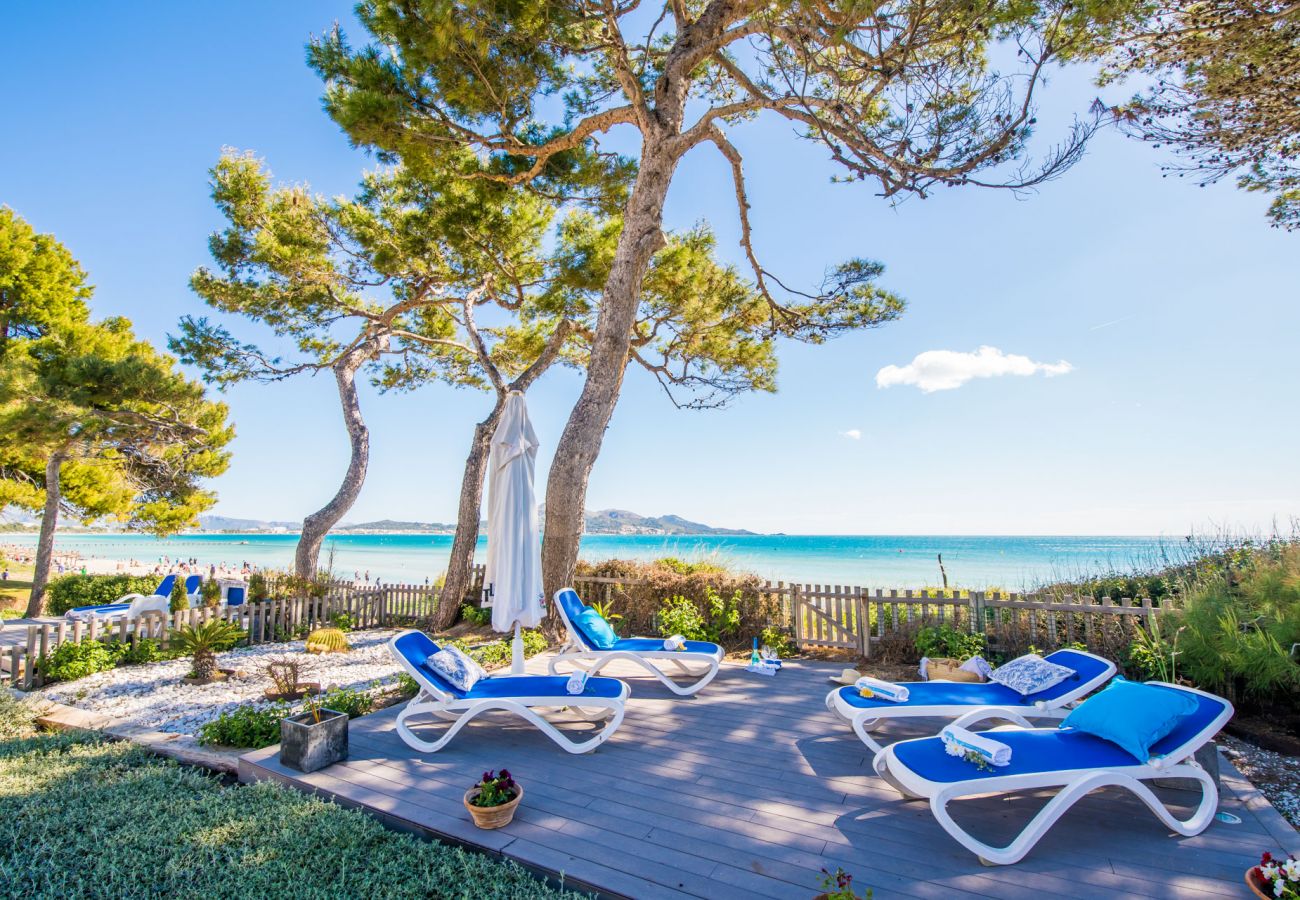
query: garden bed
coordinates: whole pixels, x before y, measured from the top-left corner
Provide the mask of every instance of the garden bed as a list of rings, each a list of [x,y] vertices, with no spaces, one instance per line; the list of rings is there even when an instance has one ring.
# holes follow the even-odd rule
[[[35,692],[35,696],[120,720],[133,727],[178,734],[196,734],[202,726],[227,711],[243,705],[271,706],[263,694],[271,684],[262,669],[270,659],[291,654],[303,661],[303,678],[326,686],[378,691],[395,683],[400,669],[385,646],[394,631],[356,631],[347,635],[352,649],[345,653],[306,655],[303,641],[254,645],[218,654],[218,666],[238,673],[223,681],[200,686],[183,683],[192,666],[192,659],[186,658],[111,669],[73,681],[54,684]]]

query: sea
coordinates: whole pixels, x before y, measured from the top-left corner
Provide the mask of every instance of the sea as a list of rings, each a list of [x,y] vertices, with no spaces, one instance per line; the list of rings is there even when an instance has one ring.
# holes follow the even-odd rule
[[[949,586],[979,589],[1025,590],[1044,583],[1100,574],[1148,570],[1181,558],[1187,545],[1183,538],[1150,536],[733,535],[730,535],[586,535],[581,540],[580,557],[593,562],[617,558],[645,561],[671,556],[690,561],[708,560],[777,581],[887,588],[920,588],[942,586],[945,571]],[[56,548],[90,557],[152,564],[196,557],[206,568],[209,564],[281,569],[291,567],[297,534],[194,533],[165,538],[143,535],[66,533],[56,536]],[[405,534],[340,534],[327,539],[321,558],[338,577],[379,579],[386,583],[421,583],[438,578],[450,555],[451,535]],[[0,534],[0,544],[35,545],[35,534]],[[479,539],[477,558],[485,556],[486,539]]]

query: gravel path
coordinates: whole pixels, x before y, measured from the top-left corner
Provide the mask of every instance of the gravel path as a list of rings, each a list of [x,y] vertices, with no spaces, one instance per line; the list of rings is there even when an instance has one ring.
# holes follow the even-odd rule
[[[1218,740],[1233,763],[1264,795],[1289,823],[1300,829],[1300,758],[1284,755],[1259,748],[1242,740],[1221,734]]]
[[[347,634],[352,649],[345,653],[306,655],[303,641],[261,645],[236,649],[218,655],[219,667],[243,672],[225,681],[206,685],[192,685],[182,682],[192,665],[190,658],[113,669],[71,682],[55,684],[36,692],[39,697],[121,719],[140,727],[181,734],[196,734],[200,726],[227,710],[251,702],[268,705],[262,693],[272,685],[262,670],[268,658],[292,654],[304,661],[303,681],[318,682],[324,687],[370,688],[376,682],[391,683],[400,670],[385,646],[393,631],[358,631]]]

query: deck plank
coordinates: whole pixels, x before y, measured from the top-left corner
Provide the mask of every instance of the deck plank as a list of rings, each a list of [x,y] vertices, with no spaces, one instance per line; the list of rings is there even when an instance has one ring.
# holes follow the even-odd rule
[[[906,803],[872,774],[866,749],[823,704],[834,664],[798,661],[771,679],[756,677],[729,663],[699,697],[681,700],[630,668],[606,673],[629,678],[632,693],[623,727],[595,753],[575,757],[562,752],[536,730],[498,713],[475,720],[443,752],[422,755],[403,744],[395,733],[395,710],[382,711],[351,722],[349,760],[308,776],[280,767],[273,748],[244,755],[241,778],[270,778],[371,811],[391,825],[486,849],[615,897],[806,897],[818,891],[821,870],[841,866],[880,898],[1188,897],[1212,899],[1241,896],[1241,875],[1263,849],[1295,850],[1277,815],[1235,771],[1226,768],[1222,807],[1244,819],[1239,827],[1216,823],[1198,837],[1173,839],[1139,801],[1115,790],[1094,793],[1077,805],[1019,866],[986,868],[941,831],[925,804]],[[514,823],[494,833],[475,830],[463,809],[462,794],[485,768],[510,767],[527,791]],[[1008,840],[1038,810],[1046,794],[963,800],[959,817],[989,840]],[[932,733],[936,723],[916,721],[890,737]],[[1188,803],[1191,793],[1161,791],[1171,801]],[[532,672],[544,671],[543,657],[529,662]]]

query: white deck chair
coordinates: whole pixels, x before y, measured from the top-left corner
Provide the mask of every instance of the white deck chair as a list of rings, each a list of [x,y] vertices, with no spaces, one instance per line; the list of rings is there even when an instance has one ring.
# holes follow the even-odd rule
[[[596,676],[608,664],[620,660],[637,664],[652,674],[672,692],[680,696],[693,695],[711,682],[718,672],[724,653],[718,644],[700,641],[686,641],[683,651],[665,650],[663,638],[621,638],[610,648],[599,648],[577,623],[578,615],[587,608],[572,588],[565,588],[555,593],[556,606],[567,632],[567,642],[551,660],[547,669],[553,675],[557,674],[559,664],[567,662]],[[658,661],[672,662],[681,675],[696,678],[693,682],[683,685],[673,680],[657,665]]]
[[[170,608],[170,597],[177,575],[172,574],[165,577],[151,595],[144,595],[136,593],[124,595],[116,603],[76,607],[67,611],[64,616],[71,621],[88,621],[94,617],[103,622],[116,620],[120,618],[134,618],[148,612],[156,612],[167,613]],[[190,575],[186,581],[186,591],[192,598],[198,591],[202,581],[202,575]]]
[[[1059,650],[1044,658],[1051,662],[1074,670],[1074,675],[1046,690],[1025,696],[999,683],[973,683],[934,681],[904,683],[909,690],[909,700],[899,703],[874,698],[863,698],[854,686],[833,689],[826,697],[827,708],[850,724],[857,735],[873,753],[879,754],[884,747],[870,732],[891,720],[924,717],[955,718],[977,708],[993,706],[1012,710],[1026,718],[1063,719],[1070,711],[1068,705],[1100,687],[1114,675],[1116,668],[1111,661],[1087,652],[1076,650]]]
[[[1186,693],[1197,701],[1197,707],[1171,733],[1153,746],[1151,757],[1145,764],[1114,743],[1073,729],[1034,728],[1015,710],[991,708],[971,711],[954,723],[969,728],[984,720],[1009,720],[1018,726],[984,733],[1012,748],[1011,764],[984,773],[962,758],[948,755],[939,736],[898,741],[874,757],[875,772],[908,799],[928,799],[933,814],[945,831],[988,866],[1018,863],[1079,799],[1099,788],[1118,787],[1128,790],[1144,802],[1167,828],[1184,837],[1199,834],[1211,824],[1218,805],[1218,790],[1211,776],[1193,759],[1194,754],[1217,734],[1234,712],[1229,701],[1199,690],[1157,682],[1147,683],[1164,689]],[[978,840],[954,821],[947,808],[950,802],[970,796],[1034,791],[1045,788],[1061,789],[1007,846],[997,848]],[[1156,779],[1194,779],[1203,793],[1196,809],[1188,819],[1178,819],[1144,783]]]
[[[435,752],[443,748],[468,722],[482,713],[497,710],[513,713],[534,725],[567,752],[577,754],[593,751],[617,730],[623,720],[629,689],[623,682],[610,678],[589,678],[581,694],[573,695],[566,692],[567,676],[510,675],[492,676],[479,680],[468,692],[459,691],[427,665],[427,659],[439,650],[438,645],[422,632],[413,629],[399,633],[387,643],[390,651],[401,666],[419,685],[420,691],[400,712],[396,721],[398,734],[407,745],[421,752]],[[568,707],[582,720],[592,722],[609,720],[598,733],[584,741],[573,741],[535,710]],[[415,736],[407,722],[408,717],[420,714],[430,714],[454,722],[438,740],[427,741]]]

